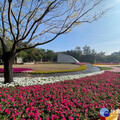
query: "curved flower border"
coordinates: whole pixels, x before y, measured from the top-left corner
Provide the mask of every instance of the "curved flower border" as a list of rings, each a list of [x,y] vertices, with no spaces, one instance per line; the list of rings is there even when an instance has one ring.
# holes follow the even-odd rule
[[[51,76],[53,77],[20,77],[22,78],[18,77],[14,77],[14,82],[13,82],[9,84],[10,83],[4,84],[3,85],[4,78],[0,78],[0,87],[8,87],[12,86],[10,87],[19,86],[24,86],[37,85],[41,85],[51,83],[55,83],[56,82],[70,80],[82,78],[88,76],[90,76],[100,74],[105,72],[103,71],[99,71],[101,72],[97,72],[85,74],[71,75],[57,77]]]

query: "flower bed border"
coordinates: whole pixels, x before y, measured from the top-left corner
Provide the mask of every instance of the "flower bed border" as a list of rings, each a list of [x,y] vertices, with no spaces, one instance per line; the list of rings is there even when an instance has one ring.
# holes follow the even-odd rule
[[[13,68],[13,72],[16,73],[31,72],[34,70],[30,68]],[[4,73],[4,68],[0,68],[0,73]]]

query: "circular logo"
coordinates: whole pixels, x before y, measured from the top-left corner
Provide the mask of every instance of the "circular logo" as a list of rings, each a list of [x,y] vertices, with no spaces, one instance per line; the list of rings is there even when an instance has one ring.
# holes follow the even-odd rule
[[[100,111],[100,115],[103,117],[108,117],[109,115],[109,110],[106,108],[102,108]]]

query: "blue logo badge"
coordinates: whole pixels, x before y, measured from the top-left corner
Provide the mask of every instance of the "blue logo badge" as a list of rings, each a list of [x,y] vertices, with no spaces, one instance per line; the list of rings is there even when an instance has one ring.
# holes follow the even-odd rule
[[[109,115],[109,110],[106,108],[102,108],[100,111],[100,115],[103,117],[108,117]]]

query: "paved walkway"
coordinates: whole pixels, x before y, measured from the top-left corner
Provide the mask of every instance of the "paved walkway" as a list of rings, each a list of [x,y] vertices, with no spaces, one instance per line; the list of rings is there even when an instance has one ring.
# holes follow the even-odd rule
[[[83,74],[84,72],[84,74],[96,72],[101,71],[99,67],[93,66],[91,64],[87,64],[87,69],[85,70],[80,71],[76,72],[72,72],[62,73],[58,73],[44,74],[32,74],[26,73],[28,74],[22,73],[16,73],[15,72],[14,77],[44,77],[55,76],[59,76],[70,75]]]

